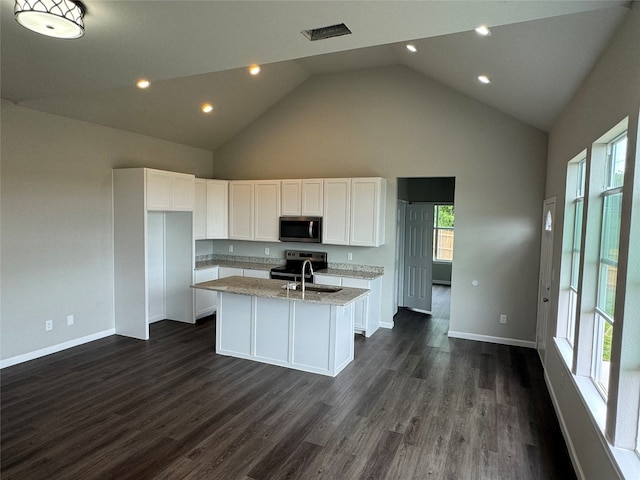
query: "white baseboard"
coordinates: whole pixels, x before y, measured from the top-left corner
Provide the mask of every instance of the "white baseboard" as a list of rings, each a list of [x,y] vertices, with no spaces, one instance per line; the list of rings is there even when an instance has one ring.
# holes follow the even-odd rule
[[[28,353],[8,358],[0,361],[0,369],[6,368],[11,366],[65,350],[77,346],[96,340],[110,336],[115,334],[115,329],[109,329],[86,336],[65,342]]]
[[[572,441],[568,433],[568,429],[566,425],[565,420],[559,407],[558,401],[547,374],[546,369],[544,372],[544,379],[557,417],[559,422],[562,434],[566,444],[573,467],[578,479],[582,480],[586,479]]]
[[[381,322],[380,325],[381,328],[392,329],[394,328],[394,322],[392,321],[390,322]]]
[[[449,330],[448,335],[449,337],[456,338],[479,341],[490,343],[494,343],[512,346],[515,346],[529,348],[536,348],[536,343],[533,341],[527,341],[502,337],[498,337],[453,331]]]

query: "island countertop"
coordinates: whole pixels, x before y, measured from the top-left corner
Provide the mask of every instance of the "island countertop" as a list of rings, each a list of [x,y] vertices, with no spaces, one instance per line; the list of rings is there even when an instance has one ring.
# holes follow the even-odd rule
[[[190,287],[201,289],[251,296],[316,303],[329,305],[344,306],[367,294],[370,290],[361,288],[341,287],[339,291],[330,293],[324,292],[306,291],[303,299],[299,285],[297,290],[287,290],[286,285],[291,282],[283,280],[252,278],[252,277],[232,276],[195,284]],[[308,283],[309,287],[326,287],[328,286]]]

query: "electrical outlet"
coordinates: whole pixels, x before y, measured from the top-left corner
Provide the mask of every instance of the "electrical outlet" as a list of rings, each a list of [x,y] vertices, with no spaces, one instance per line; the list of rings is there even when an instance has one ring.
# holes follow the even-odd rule
[[[500,323],[502,324],[506,324],[507,322],[507,315],[505,314],[501,314],[500,317]]]
[[[51,331],[53,328],[53,320],[47,320],[45,323],[45,330],[47,331]]]
[[[350,252],[348,252],[347,255],[347,260],[351,261],[352,259],[353,261],[353,254]]]
[[[229,245],[229,253],[233,253],[233,245]]]
[[[74,316],[72,315],[67,315],[67,326],[73,325],[74,323]]]
[[[267,247],[266,246],[264,250],[265,254],[265,255],[269,255],[270,253],[270,249]]]

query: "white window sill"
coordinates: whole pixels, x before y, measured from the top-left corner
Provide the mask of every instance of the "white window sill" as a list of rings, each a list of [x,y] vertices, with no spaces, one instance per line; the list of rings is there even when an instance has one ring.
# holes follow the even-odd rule
[[[606,422],[606,403],[589,377],[578,376],[571,374],[570,376],[573,383],[589,413],[591,419],[593,423],[597,428],[598,435],[601,441],[618,472],[621,478],[626,479],[636,479],[640,470],[640,458],[635,451],[618,448],[613,446],[606,438],[604,434]],[[571,346],[566,339],[554,337],[554,341],[557,351],[563,359],[570,372],[573,361],[573,351]]]

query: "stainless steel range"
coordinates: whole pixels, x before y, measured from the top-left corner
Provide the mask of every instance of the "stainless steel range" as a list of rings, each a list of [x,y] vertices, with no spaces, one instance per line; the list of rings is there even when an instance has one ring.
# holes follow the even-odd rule
[[[275,267],[270,270],[270,278],[274,279],[287,280],[301,282],[301,275],[302,265],[305,260],[310,260],[314,271],[322,270],[327,268],[327,252],[300,251],[296,250],[285,250],[286,265]],[[312,282],[313,279],[308,267],[305,271],[305,282]]]

